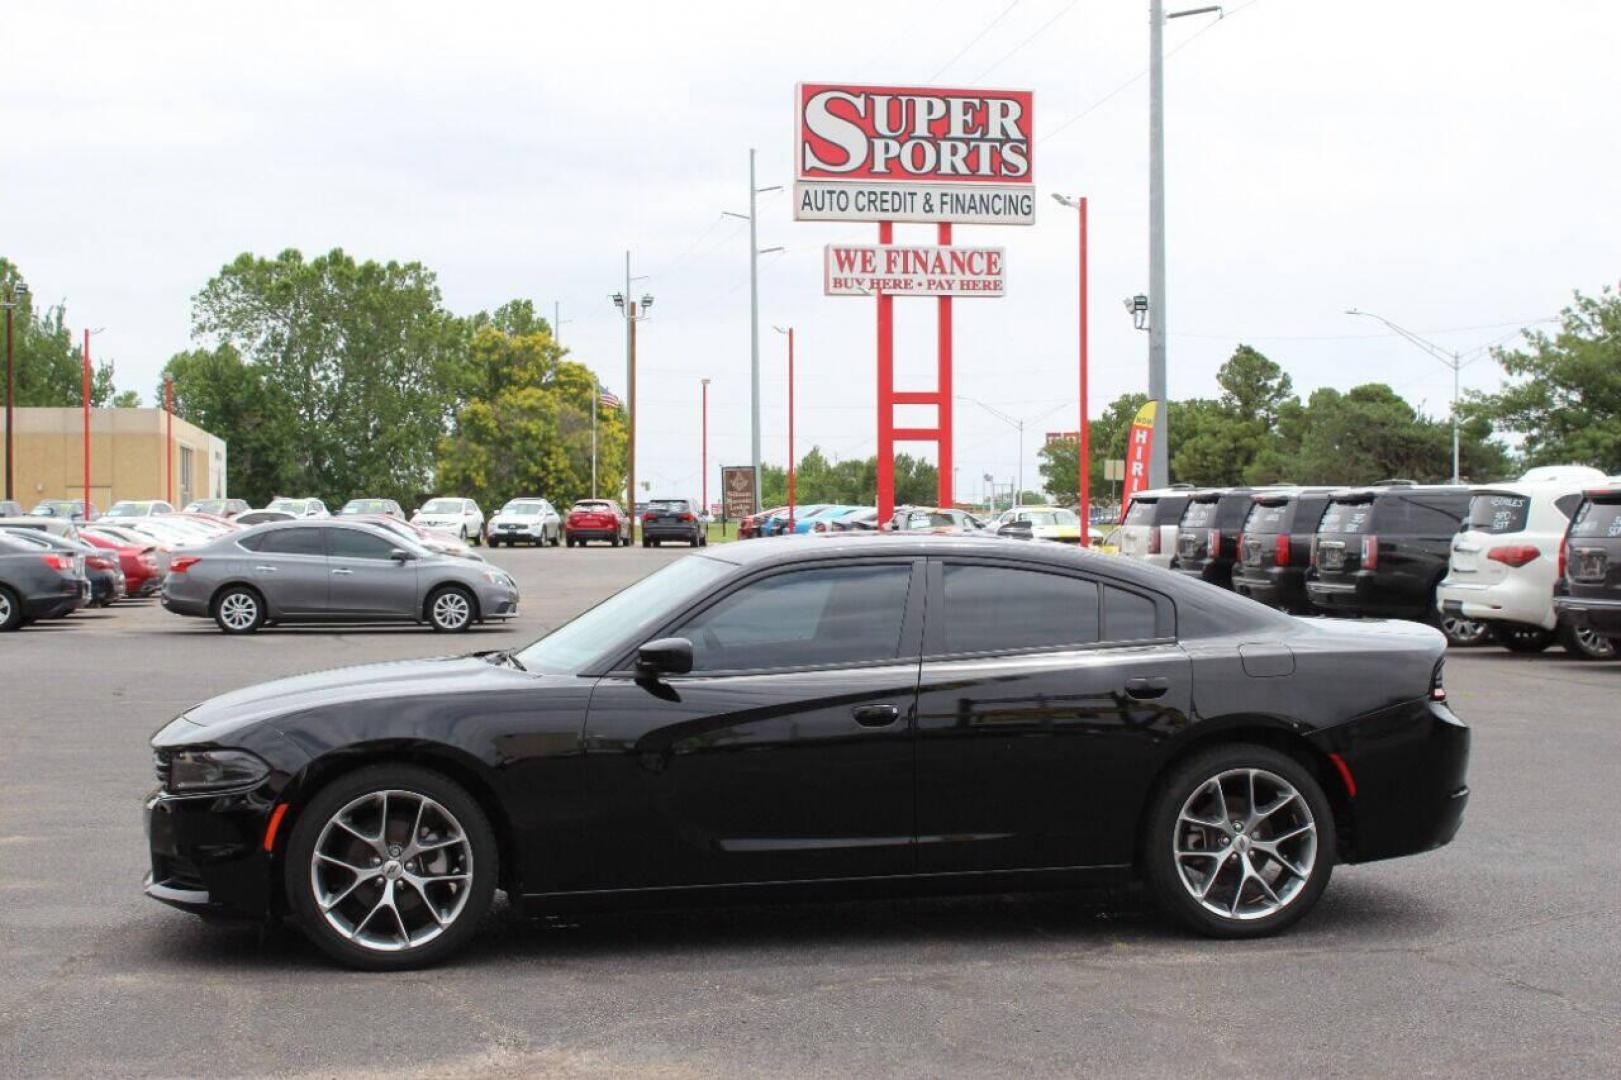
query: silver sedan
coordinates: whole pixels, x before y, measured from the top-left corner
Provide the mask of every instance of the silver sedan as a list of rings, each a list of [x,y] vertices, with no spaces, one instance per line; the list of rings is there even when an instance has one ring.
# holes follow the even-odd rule
[[[160,593],[164,607],[177,614],[213,618],[225,633],[251,633],[267,622],[425,621],[437,631],[462,632],[475,622],[509,619],[518,613],[519,594],[515,581],[503,571],[487,564],[443,555],[372,524],[324,519],[265,524],[175,553]]]

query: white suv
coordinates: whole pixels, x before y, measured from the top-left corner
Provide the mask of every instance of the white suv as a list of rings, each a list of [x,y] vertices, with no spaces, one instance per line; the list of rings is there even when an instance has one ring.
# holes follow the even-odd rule
[[[1558,573],[1559,551],[1571,516],[1581,501],[1583,488],[1605,482],[1605,475],[1597,469],[1580,466],[1554,466],[1530,470],[1516,481],[1477,487],[1472,496],[1468,518],[1452,541],[1448,573],[1437,589],[1437,602],[1444,616],[1460,617],[1487,623],[1498,643],[1515,652],[1541,652],[1558,638],[1568,652],[1591,659],[1607,659],[1615,656],[1614,644],[1599,636],[1569,630],[1559,631],[1552,590]]]
[[[1195,489],[1185,485],[1172,488],[1142,491],[1133,496],[1119,531],[1119,554],[1167,568],[1171,567],[1176,554],[1181,519]]]
[[[445,532],[458,537],[462,541],[476,545],[482,541],[484,525],[484,515],[474,499],[451,497],[431,498],[411,516],[410,523],[424,528]]]
[[[554,507],[546,499],[521,497],[512,499],[488,520],[488,541],[491,548],[505,543],[510,547],[523,540],[532,546],[557,546],[561,543],[562,527],[561,519]]]

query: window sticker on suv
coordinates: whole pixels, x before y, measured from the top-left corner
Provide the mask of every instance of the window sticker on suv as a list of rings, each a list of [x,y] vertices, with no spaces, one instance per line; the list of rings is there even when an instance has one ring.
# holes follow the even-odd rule
[[[1336,502],[1331,502],[1318,528],[1318,533],[1331,534],[1360,534],[1366,531],[1372,516],[1373,502]]]
[[[1209,528],[1215,524],[1218,503],[1214,500],[1208,501],[1195,501],[1190,503],[1185,510],[1181,523],[1184,528],[1194,529]]]
[[[1468,519],[1465,524],[1465,529],[1495,534],[1517,533],[1524,530],[1527,525],[1530,497],[1505,493],[1484,492],[1474,495],[1471,500]]]
[[[1601,538],[1621,538],[1621,503],[1611,502],[1588,502],[1579,510],[1569,532],[1574,537]]]
[[[1124,525],[1153,525],[1157,500],[1151,500],[1135,499],[1130,505]]]
[[[1287,502],[1277,504],[1254,504],[1242,528],[1245,533],[1276,534],[1285,530],[1290,507]]]

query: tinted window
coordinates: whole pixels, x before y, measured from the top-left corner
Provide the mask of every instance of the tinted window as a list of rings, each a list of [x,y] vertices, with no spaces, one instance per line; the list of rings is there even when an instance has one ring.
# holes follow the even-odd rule
[[[1468,495],[1384,495],[1376,500],[1375,522],[1379,531],[1420,536],[1451,536],[1459,530],[1468,511]]]
[[[267,533],[256,533],[242,536],[237,539],[237,544],[246,549],[252,551],[258,551]]]
[[[1095,643],[1098,639],[1099,621],[1098,587],[1095,583],[1066,576],[1019,569],[948,564],[944,570],[945,610],[944,644],[948,654]]]
[[[1180,521],[1189,501],[1185,495],[1160,499],[1157,505],[1154,523],[1158,525],[1172,525]]]
[[[328,553],[331,557],[387,560],[397,545],[394,541],[352,529],[333,528],[327,530]]]
[[[742,587],[673,632],[693,642],[695,671],[745,670],[859,662],[897,657],[911,571],[909,565],[840,567],[780,573]]]
[[[1187,507],[1181,519],[1181,524],[1184,528],[1199,529],[1212,527],[1216,521],[1218,503],[1214,500],[1207,501],[1192,501]]]
[[[1598,538],[1612,538],[1621,537],[1621,502],[1587,502],[1581,507],[1573,521],[1570,531],[1571,537]]]
[[[1250,533],[1272,535],[1286,531],[1289,526],[1291,505],[1288,501],[1276,503],[1254,503],[1243,525],[1243,532]]]
[[[1150,500],[1134,499],[1130,505],[1123,524],[1128,526],[1135,525],[1153,525],[1157,508],[1158,500]]]
[[[1496,534],[1516,533],[1524,530],[1527,523],[1530,501],[1528,496],[1505,493],[1484,492],[1473,496],[1470,503],[1466,529]]]
[[[1318,528],[1318,533],[1331,534],[1358,534],[1368,531],[1374,504],[1370,501],[1345,502],[1332,501],[1328,506]]]
[[[324,555],[322,534],[324,530],[317,528],[289,528],[269,532],[265,534],[257,550],[263,553],[310,555]]]
[[[1573,493],[1560,497],[1555,500],[1556,509],[1567,519],[1571,518],[1582,501],[1582,495]]]
[[[1103,639],[1112,642],[1120,642],[1151,639],[1158,636],[1156,605],[1149,598],[1117,588],[1106,586],[1103,590]]]

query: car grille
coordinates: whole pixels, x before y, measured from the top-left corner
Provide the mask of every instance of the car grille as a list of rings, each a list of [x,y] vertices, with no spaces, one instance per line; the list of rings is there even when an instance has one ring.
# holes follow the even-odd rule
[[[205,890],[206,886],[195,863],[187,859],[170,855],[155,855],[153,859],[153,880],[159,884],[175,888],[197,891]]]

